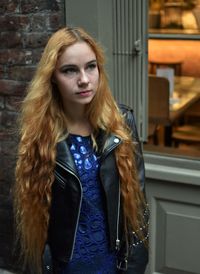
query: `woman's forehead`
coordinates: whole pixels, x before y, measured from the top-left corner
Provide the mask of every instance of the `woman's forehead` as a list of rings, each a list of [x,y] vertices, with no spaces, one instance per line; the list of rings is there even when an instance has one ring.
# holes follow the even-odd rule
[[[96,60],[96,56],[94,52],[90,46],[85,42],[80,41],[82,42],[77,42],[71,45],[64,50],[58,59],[58,62],[65,63],[71,63],[84,62],[88,62],[92,60]]]

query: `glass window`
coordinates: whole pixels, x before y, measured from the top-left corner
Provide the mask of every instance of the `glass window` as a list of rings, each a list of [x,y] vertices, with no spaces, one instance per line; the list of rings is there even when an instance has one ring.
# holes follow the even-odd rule
[[[200,50],[200,38],[193,39],[181,38],[180,33],[200,34],[200,5],[200,1],[161,1],[151,0],[149,11],[149,33],[151,34],[148,43],[148,70],[149,88],[148,92],[149,96],[148,137],[148,141],[144,146],[145,150],[154,152],[184,156],[193,158],[200,156]],[[172,38],[164,36],[164,33],[174,33]],[[159,33],[159,37],[153,36],[155,32]]]
[[[178,34],[176,33],[183,34],[200,34],[200,0],[179,0],[175,1],[165,0],[150,0],[149,21],[149,29],[150,33],[167,33]]]

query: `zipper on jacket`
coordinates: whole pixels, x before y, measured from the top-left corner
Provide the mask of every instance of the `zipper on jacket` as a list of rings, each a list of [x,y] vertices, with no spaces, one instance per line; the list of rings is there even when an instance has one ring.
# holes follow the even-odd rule
[[[119,187],[118,202],[118,206],[117,221],[117,233],[116,237],[117,235],[116,242],[116,250],[118,251],[120,249],[120,245],[119,232],[119,224],[120,210],[120,206],[121,200],[120,195],[121,197],[120,192],[120,180],[119,182]]]
[[[59,162],[56,161],[57,164],[72,175],[78,180],[80,187],[81,191],[80,204],[79,202],[78,214],[77,221],[76,223],[74,236],[72,248],[70,256],[70,260],[72,260],[75,244],[76,237],[78,226],[80,215],[81,208],[82,202],[83,191],[82,186],[80,180],[76,174],[72,171],[69,169],[68,169],[63,165]]]
[[[119,232],[119,225],[120,209],[120,202],[121,204],[120,197],[120,181],[119,183],[118,200],[118,205],[117,220],[116,235],[117,233],[116,238],[115,247],[117,251],[120,249],[120,245]],[[122,140],[120,140],[117,136],[114,140],[112,145],[106,150],[105,150],[103,155],[101,156],[103,156],[101,160],[104,160],[110,152],[116,148],[117,146],[121,144]]]

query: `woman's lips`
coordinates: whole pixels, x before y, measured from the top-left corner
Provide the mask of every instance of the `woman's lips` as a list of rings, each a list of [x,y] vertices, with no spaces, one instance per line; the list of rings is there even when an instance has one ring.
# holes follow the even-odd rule
[[[75,93],[80,96],[86,97],[91,95],[92,91],[93,90],[86,90],[82,91]]]

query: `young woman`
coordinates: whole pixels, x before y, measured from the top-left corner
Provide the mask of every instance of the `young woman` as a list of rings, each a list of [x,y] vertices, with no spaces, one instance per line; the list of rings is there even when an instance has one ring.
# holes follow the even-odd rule
[[[104,68],[104,55],[101,48],[90,35],[80,28],[64,28],[59,30],[50,38],[44,51],[35,75],[29,86],[27,95],[22,105],[19,150],[16,172],[15,205],[18,237],[21,243],[21,250],[26,262],[29,266],[30,273],[47,273],[64,274],[79,273],[83,274],[124,273],[140,274],[144,273],[148,258],[147,242],[148,234],[147,228],[148,218],[147,208],[144,195],[144,165],[132,111],[124,106],[117,106],[110,92]]]

